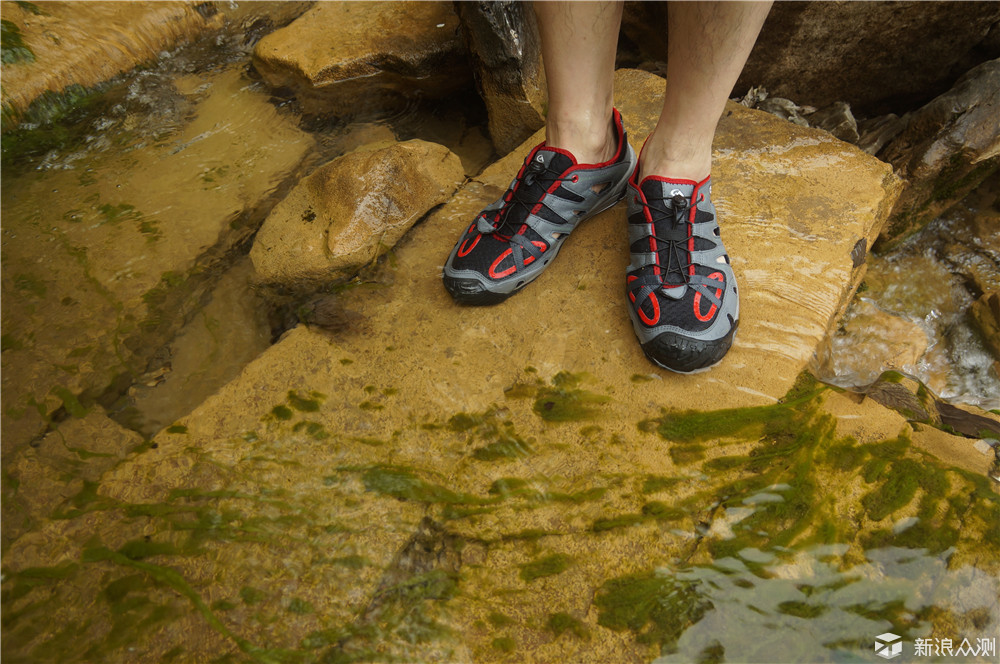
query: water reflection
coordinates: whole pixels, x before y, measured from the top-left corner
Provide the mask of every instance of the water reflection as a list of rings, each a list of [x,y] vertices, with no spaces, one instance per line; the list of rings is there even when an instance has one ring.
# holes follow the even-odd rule
[[[891,547],[867,551],[864,563],[845,567],[843,557],[849,546],[837,544],[815,547],[792,554],[748,548],[708,566],[659,571],[691,585],[709,607],[656,662],[660,664],[700,661],[768,662],[815,662],[880,661],[873,649],[875,637],[888,631],[902,637],[904,661],[912,661],[916,639],[951,638],[956,648],[965,640],[980,654],[980,639],[996,639],[1000,622],[1000,579],[971,566],[949,569],[949,552],[931,556],[925,551]],[[971,654],[948,661],[996,662],[995,656]]]

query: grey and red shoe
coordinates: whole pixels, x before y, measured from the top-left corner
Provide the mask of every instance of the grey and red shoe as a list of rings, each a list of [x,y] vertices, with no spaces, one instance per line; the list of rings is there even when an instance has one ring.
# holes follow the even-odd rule
[[[711,196],[710,177],[700,182],[649,176],[637,183],[638,173],[629,182],[628,207],[628,227],[631,261],[627,269],[626,290],[632,323],[645,355],[658,366],[680,373],[690,373],[706,369],[720,361],[732,345],[739,322],[739,303],[736,281],[722,241]]]
[[[462,304],[481,305],[498,303],[524,288],[550,264],[569,235],[579,224],[616,204],[623,196],[637,160],[634,150],[628,143],[619,112],[614,109],[612,120],[617,140],[616,154],[608,161],[598,164],[580,164],[570,152],[541,143],[531,150],[519,172],[503,196],[480,213],[455,245],[444,267],[444,285],[456,301]]]

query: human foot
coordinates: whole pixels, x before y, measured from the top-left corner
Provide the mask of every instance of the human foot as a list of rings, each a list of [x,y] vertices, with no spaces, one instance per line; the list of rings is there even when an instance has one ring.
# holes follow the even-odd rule
[[[627,141],[619,113],[615,109],[612,120],[617,144],[613,158],[598,164],[579,163],[571,152],[542,143],[531,151],[504,196],[483,210],[455,245],[444,267],[443,284],[459,304],[481,305],[499,303],[519,291],[540,275],[556,256],[566,238],[580,223],[617,203],[624,195],[628,179],[636,165],[636,154]]]
[[[720,361],[732,345],[739,322],[739,303],[735,278],[721,238],[711,194],[710,176],[700,181],[651,175],[639,180],[638,171],[628,184],[628,225],[631,260],[626,277],[626,288],[633,327],[646,356],[658,366],[680,373],[690,373],[706,369]]]

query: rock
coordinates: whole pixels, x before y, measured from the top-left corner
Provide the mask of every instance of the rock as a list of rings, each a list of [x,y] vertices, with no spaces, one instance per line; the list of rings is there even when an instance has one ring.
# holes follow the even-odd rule
[[[906,128],[910,115],[905,115],[901,118],[895,114],[891,113],[862,121],[858,126],[859,139],[857,143],[859,147],[869,154],[876,154],[890,141]]]
[[[159,433],[152,448],[110,469],[91,493],[95,508],[25,535],[5,553],[4,590],[17,639],[9,646],[12,657],[114,646],[133,660],[158,661],[180,648],[191,662],[269,650],[303,661],[651,661],[676,646],[678,659],[697,662],[708,638],[690,643],[691,627],[722,635],[722,607],[738,603],[785,624],[812,590],[833,593],[861,570],[873,595],[914,614],[925,609],[902,578],[918,564],[934,564],[933,587],[993,590],[1000,563],[991,535],[999,510],[981,481],[911,448],[894,413],[860,444],[844,437],[821,405],[827,394],[800,373],[851,287],[853,246],[876,232],[898,189],[889,167],[823,132],[730,104],[717,136],[715,197],[745,303],[740,337],[727,359],[709,373],[686,376],[660,371],[644,359],[626,316],[624,204],[579,227],[558,261],[522,294],[493,308],[455,306],[440,282],[440,266],[461,231],[507,184],[521,157],[516,153],[485,170],[410,232],[379,280],[339,293],[344,308],[364,314],[368,328],[331,332],[300,325],[182,421],[184,433]],[[624,69],[616,73],[618,105],[637,143],[651,131],[661,108],[662,78]],[[801,625],[794,621],[771,639],[758,638],[753,660],[780,660]],[[155,630],[115,632],[113,616],[127,607],[139,619],[156,610]],[[869,641],[871,623],[839,627],[837,644]],[[57,639],[46,625],[79,625],[84,615],[93,621],[72,643]],[[877,552],[927,548],[929,556],[906,550],[907,564],[880,564]],[[792,574],[788,560],[805,556],[823,574]],[[820,661],[832,655],[809,635],[803,660]],[[706,533],[706,524],[727,522],[732,539]],[[839,607],[857,606],[856,585],[838,598]],[[909,532],[893,532],[894,523],[922,514]],[[719,588],[747,593],[729,603]],[[102,598],[129,595],[123,609]],[[47,599],[47,611],[25,611]]]
[[[866,384],[876,379],[883,371],[890,370],[913,371],[918,361],[927,349],[929,342],[925,330],[914,322],[881,310],[866,299],[860,299],[848,311],[839,330],[832,336],[829,354],[825,354],[823,365],[818,368],[818,375],[829,382],[840,384],[847,382],[854,385]]]
[[[1000,360],[1000,292],[995,292],[983,294],[973,305],[971,311],[972,318],[977,328],[982,335],[987,347],[996,359]]]
[[[401,107],[407,98],[418,96],[440,97],[472,83],[466,53],[458,36],[458,20],[450,2],[321,2],[288,26],[272,33],[257,43],[252,64],[270,86],[291,90],[307,114],[353,116]]]
[[[858,143],[859,136],[857,123],[848,104],[844,102],[836,102],[817,111],[809,116],[809,125],[828,131],[841,140],[854,144]]]
[[[102,474],[117,463],[144,442],[139,434],[123,428],[113,421],[98,407],[77,417],[71,417],[63,422],[32,446],[23,446],[4,458],[5,478],[3,500],[3,545],[5,549],[31,527],[49,518],[61,503],[67,503],[63,508],[72,509],[71,499],[82,492],[88,484],[95,484]]]
[[[857,3],[798,2],[774,4],[735,89],[740,92],[754,85],[765,85],[773,95],[804,101],[820,107],[844,100],[862,117],[909,110],[946,91],[959,76],[987,59],[1000,57],[996,26],[1000,18],[1000,7],[995,4],[948,2],[929,3],[913,2]],[[652,42],[649,47],[659,47],[661,42]]]
[[[758,101],[750,107],[772,114],[799,125],[809,127],[811,122],[801,115],[802,108],[790,100],[778,97],[771,97]],[[748,104],[740,102],[744,105]]]
[[[271,212],[258,234],[250,255],[258,275],[264,282],[290,285],[319,284],[350,276],[388,250],[430,209],[448,199],[465,177],[459,158],[441,145],[419,140],[412,140],[379,149],[353,152],[322,166],[300,182]]]
[[[529,6],[519,2],[456,2],[456,9],[461,20],[463,34],[474,63],[477,85],[488,110],[490,134],[498,153],[507,154],[545,124],[546,89],[534,13]]]
[[[922,227],[962,198],[982,180],[1000,167],[1000,132],[997,127],[997,117],[1000,106],[1000,58],[979,65],[960,78],[952,89],[913,113],[906,129],[884,147],[878,157],[892,164],[898,174],[908,181],[908,187],[897,202],[888,225],[881,235],[880,242],[883,248],[889,248]]]
[[[19,57],[12,54],[9,60],[5,45],[2,97],[4,112],[4,130],[9,129],[8,122],[23,113],[33,101],[45,93],[59,93],[71,86],[92,87],[158,56],[183,41],[222,25],[221,17],[206,3],[200,7],[188,2],[117,3],[44,2],[36,4],[3,1],[5,43],[8,30],[16,30],[24,45]]]
[[[113,395],[146,369],[147,362],[201,305],[203,295],[255,231],[282,182],[290,178],[314,141],[298,127],[295,119],[275,109],[264,92],[251,86],[235,66],[214,73],[176,79],[176,86],[191,105],[192,115],[147,146],[119,145],[120,129],[75,149],[65,161],[22,173],[4,171],[2,292],[3,320],[2,380],[5,410],[2,439],[4,453],[34,438],[59,408],[69,412],[90,405],[110,388]]]

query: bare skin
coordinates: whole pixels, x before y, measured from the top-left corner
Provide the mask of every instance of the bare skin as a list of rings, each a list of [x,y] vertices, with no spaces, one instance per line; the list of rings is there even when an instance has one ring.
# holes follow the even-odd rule
[[[751,50],[770,7],[771,2],[673,2],[668,5],[669,34],[666,94],[660,118],[644,147],[640,161],[640,178],[655,175],[701,181],[710,174],[712,139],[727,100]],[[549,113],[546,132],[547,144],[569,150],[580,162],[599,163],[612,157],[616,148],[609,121],[612,106],[614,58],[622,9],[621,2],[537,2],[535,6],[542,42],[543,59],[548,83]]]

